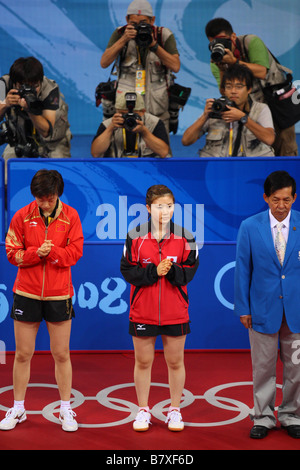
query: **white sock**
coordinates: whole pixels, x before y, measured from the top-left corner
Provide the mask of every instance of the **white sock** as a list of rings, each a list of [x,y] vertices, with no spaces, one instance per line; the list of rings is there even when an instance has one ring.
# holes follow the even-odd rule
[[[169,408],[169,412],[176,411],[180,412],[180,408],[178,407],[174,407],[170,406]]]
[[[20,401],[18,401],[14,400],[14,408],[18,410],[19,411],[23,411],[25,409],[24,406],[24,400]]]
[[[147,412],[149,412],[149,406],[145,406],[147,407],[139,407],[139,411],[144,410]]]
[[[63,411],[71,408],[70,401],[62,401],[61,399],[60,410]]]

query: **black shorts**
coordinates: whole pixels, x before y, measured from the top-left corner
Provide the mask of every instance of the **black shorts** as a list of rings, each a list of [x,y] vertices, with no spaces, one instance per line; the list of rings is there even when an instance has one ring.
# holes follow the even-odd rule
[[[28,298],[17,294],[14,294],[13,304],[10,317],[15,320],[29,322],[40,322],[43,320],[50,322],[59,322],[69,320],[75,316],[71,298],[63,300],[51,301],[46,301]]]
[[[180,324],[164,325],[152,325],[139,323],[135,323],[130,321],[129,324],[129,334],[133,336],[145,336],[150,337],[162,335],[171,336],[182,336],[190,333],[190,326],[189,322]]]

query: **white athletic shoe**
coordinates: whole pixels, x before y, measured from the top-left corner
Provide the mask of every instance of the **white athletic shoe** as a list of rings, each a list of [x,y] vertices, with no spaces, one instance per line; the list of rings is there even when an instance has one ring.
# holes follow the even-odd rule
[[[62,429],[65,431],[72,432],[77,431],[78,428],[78,424],[74,418],[77,414],[70,408],[63,411],[60,411],[59,418],[59,419],[62,424]]]
[[[172,431],[182,431],[184,428],[184,423],[182,420],[182,416],[180,412],[176,410],[171,410],[173,411],[168,412],[168,414],[165,422],[168,423],[168,429]]]
[[[0,430],[10,430],[14,429],[17,424],[20,423],[24,422],[27,418],[25,410],[19,411],[18,410],[14,408],[10,408],[7,412],[5,417],[0,423]]]
[[[133,423],[133,429],[136,431],[147,431],[149,428],[149,424],[151,424],[150,420],[151,418],[151,413],[144,409],[141,409],[137,414],[137,415],[134,422]]]

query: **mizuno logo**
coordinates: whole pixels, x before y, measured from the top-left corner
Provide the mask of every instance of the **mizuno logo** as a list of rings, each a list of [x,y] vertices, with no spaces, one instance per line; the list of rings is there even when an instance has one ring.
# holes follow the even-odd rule
[[[15,309],[14,313],[18,315],[23,315],[24,312],[23,311],[19,309]]]

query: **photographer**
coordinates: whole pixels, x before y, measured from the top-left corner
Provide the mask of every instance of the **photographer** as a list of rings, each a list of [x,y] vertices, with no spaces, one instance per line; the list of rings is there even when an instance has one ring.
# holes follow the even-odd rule
[[[168,137],[163,122],[156,117],[146,112],[144,102],[142,96],[134,92],[117,92],[116,105],[116,112],[113,117],[102,122],[92,143],[91,150],[93,157],[114,157],[116,158],[133,156],[138,157],[156,157],[165,158],[168,154]]]
[[[224,73],[228,67],[236,63],[247,67],[253,72],[254,80],[251,96],[255,101],[266,102],[264,94],[264,87],[267,85],[273,85],[282,83],[285,79],[285,75],[282,70],[284,67],[280,66],[260,38],[252,34],[237,36],[231,25],[226,19],[220,18],[215,18],[207,23],[205,30],[208,39],[210,43],[209,48],[211,52],[211,70],[220,88],[222,79]],[[276,138],[273,147],[277,156],[297,156],[298,152],[294,125],[286,128],[281,128],[276,122],[276,116],[274,113],[273,117],[276,134]],[[222,94],[223,89],[219,88]]]
[[[68,119],[68,107],[62,98],[57,83],[45,77],[42,64],[34,57],[18,58],[12,65],[9,74],[0,78],[0,118],[6,120],[1,124],[0,139],[0,144],[9,143],[2,154],[5,160],[16,157],[42,157],[63,158],[70,157],[70,146],[71,134]]]
[[[271,146],[274,142],[275,136],[271,112],[266,104],[253,101],[250,97],[253,83],[253,75],[248,67],[241,65],[234,65],[225,71],[221,85],[225,96],[217,100],[207,99],[203,115],[198,118],[184,133],[182,139],[183,145],[187,146],[196,142],[203,134],[207,133],[206,144],[200,152],[200,157],[227,157],[238,156],[259,157],[274,156],[274,152]]]
[[[106,68],[118,58],[118,90],[125,91],[132,89],[144,96],[146,111],[160,118],[164,123],[169,135],[169,114],[168,110],[169,104],[168,89],[170,72],[178,72],[180,68],[180,61],[175,38],[172,32],[167,28],[154,26],[155,18],[150,4],[145,0],[134,0],[128,7],[126,19],[127,25],[116,29],[112,35],[100,61],[101,67]]]

